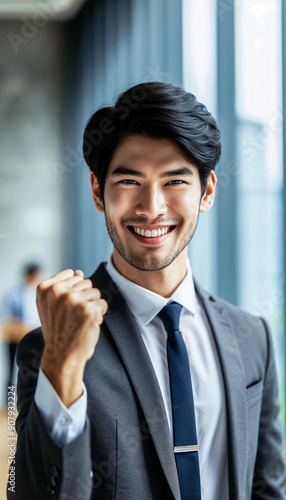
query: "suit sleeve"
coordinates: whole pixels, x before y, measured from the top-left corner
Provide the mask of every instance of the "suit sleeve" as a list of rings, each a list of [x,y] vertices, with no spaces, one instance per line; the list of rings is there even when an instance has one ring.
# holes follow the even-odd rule
[[[56,445],[47,431],[39,411],[34,401],[34,396],[44,343],[40,328],[25,336],[18,346],[17,362],[19,367],[17,392],[18,396],[18,417],[16,423],[16,428],[18,435],[17,447],[15,462],[9,467],[15,467],[13,475],[15,479],[15,487],[11,489],[8,477],[7,490],[7,500],[90,500],[92,491],[91,466],[90,433],[88,418],[82,433],[73,441],[62,448]]]
[[[259,440],[253,481],[252,500],[286,500],[286,467],[285,463],[282,426],[279,420],[278,387],[273,348],[270,331],[265,321],[262,319],[265,328],[268,346],[268,354],[261,411],[259,431]]]

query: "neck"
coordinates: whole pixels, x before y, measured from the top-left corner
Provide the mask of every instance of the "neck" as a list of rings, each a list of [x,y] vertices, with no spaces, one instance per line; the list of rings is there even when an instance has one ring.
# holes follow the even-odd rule
[[[112,256],[112,261],[114,266],[119,273],[129,280],[139,285],[140,286],[164,297],[170,297],[186,276],[187,272],[187,246],[174,261],[167,267],[158,271],[142,271],[134,267],[130,264],[114,249]]]

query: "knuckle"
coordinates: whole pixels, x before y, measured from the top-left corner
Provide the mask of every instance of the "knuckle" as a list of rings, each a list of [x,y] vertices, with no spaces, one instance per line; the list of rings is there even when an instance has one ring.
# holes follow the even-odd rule
[[[88,307],[89,312],[93,315],[96,310],[96,303],[93,301],[88,301],[87,305]]]
[[[59,297],[61,294],[60,286],[57,282],[56,284],[51,285],[50,290],[51,294],[55,296],[55,297]]]
[[[89,304],[89,308],[94,318],[97,318],[101,313],[100,308],[98,306],[98,301],[94,301],[96,302],[90,302]]]
[[[93,295],[96,300],[99,301],[101,297],[100,292],[99,290],[95,289],[93,289],[92,292]]]
[[[104,316],[107,310],[107,306],[108,305],[104,306],[101,304],[101,300],[99,300],[93,303],[93,315],[97,323],[98,322],[100,324],[103,322]]]
[[[97,310],[95,311],[94,312],[93,317],[96,323],[101,324],[103,320],[103,317],[101,313],[99,313],[101,312]]]
[[[86,284],[87,285],[91,288],[93,287],[93,284],[91,280],[89,279],[85,279],[84,281]]]
[[[63,297],[64,298],[64,302],[68,305],[74,306],[78,303],[77,298],[77,296],[75,292],[70,291],[70,292],[65,293]]]
[[[78,314],[82,316],[89,316],[89,313],[88,304],[83,302],[79,302],[76,307],[77,311]]]
[[[45,286],[44,282],[42,282],[38,284],[36,290],[38,295],[39,294],[41,293],[45,290]]]
[[[101,306],[103,311],[103,315],[104,314],[107,312],[108,308],[108,304],[105,299],[100,299]]]

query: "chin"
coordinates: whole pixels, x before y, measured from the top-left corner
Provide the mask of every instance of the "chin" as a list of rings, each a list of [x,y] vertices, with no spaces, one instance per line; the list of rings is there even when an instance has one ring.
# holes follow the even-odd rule
[[[153,271],[153,272],[162,270],[170,265],[176,257],[176,255],[158,256],[151,255],[147,257],[134,255],[134,254],[125,255],[121,255],[130,265],[139,270],[147,272]]]

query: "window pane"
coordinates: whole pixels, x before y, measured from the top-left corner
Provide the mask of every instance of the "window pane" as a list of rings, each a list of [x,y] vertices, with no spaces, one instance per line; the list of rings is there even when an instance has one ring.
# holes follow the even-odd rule
[[[283,155],[282,132],[282,93],[281,82],[282,78],[281,51],[282,44],[281,35],[281,3],[276,0],[253,0],[249,2],[236,2],[235,18],[236,78],[237,149],[239,165],[238,187],[238,234],[239,250],[238,254],[239,298],[239,306],[265,318],[271,326],[276,354],[280,389],[280,401],[284,411],[284,321],[284,304],[283,289],[284,285],[283,266]],[[286,413],[282,410],[281,418]]]
[[[202,0],[195,2],[188,0],[183,0],[183,85],[184,89],[196,95],[197,99],[206,105],[211,113],[216,117],[216,98],[217,94],[216,77],[216,26],[215,5],[213,0]],[[216,225],[217,209],[216,202],[210,211],[199,216],[199,222],[193,239],[189,249],[190,258],[194,275],[203,287],[215,293],[217,285],[216,263],[217,236]]]

